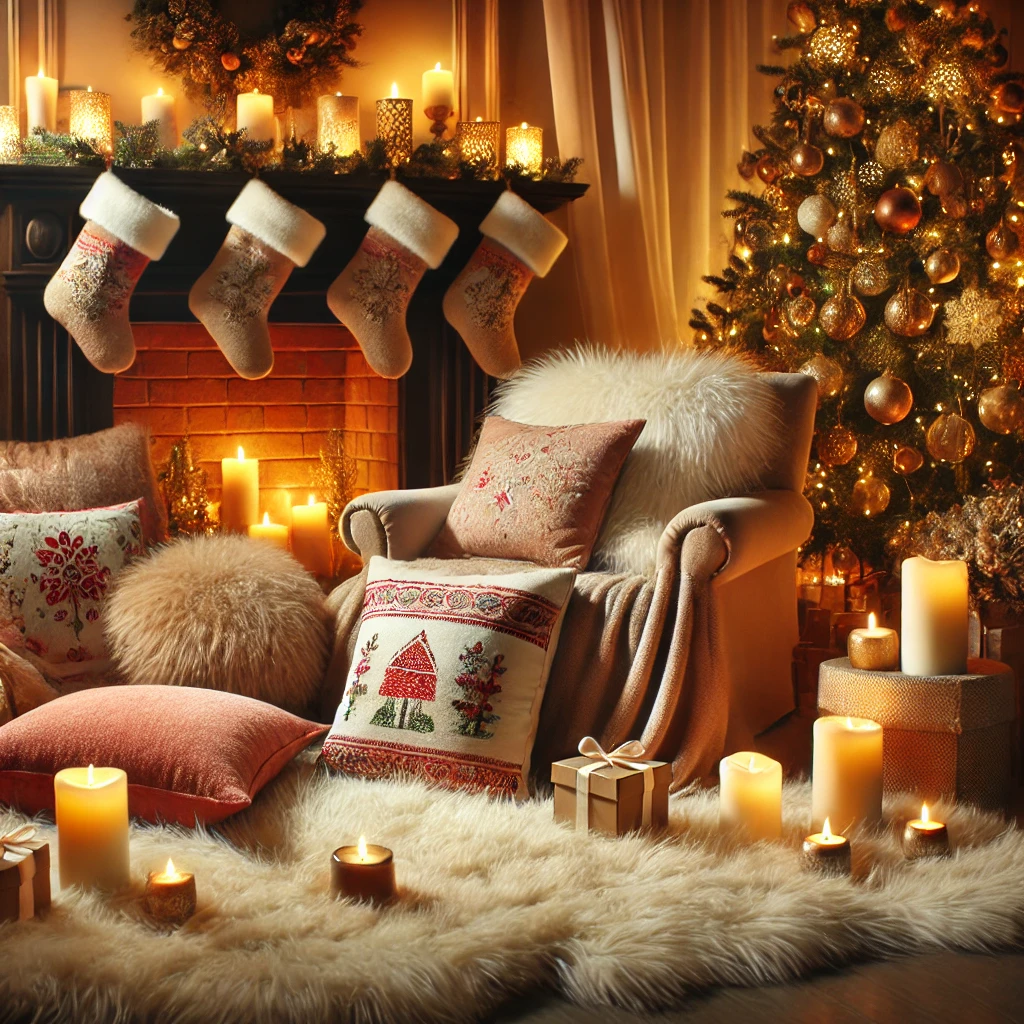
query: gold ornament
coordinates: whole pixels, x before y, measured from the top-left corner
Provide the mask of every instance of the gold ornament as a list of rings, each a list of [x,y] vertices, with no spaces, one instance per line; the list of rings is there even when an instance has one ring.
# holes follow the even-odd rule
[[[950,162],[942,160],[936,160],[929,167],[925,175],[924,182],[929,192],[933,195],[941,197],[961,190],[964,184],[962,174],[957,166]]]
[[[872,297],[880,295],[890,287],[891,279],[887,265],[882,258],[873,256],[860,259],[852,270],[851,281],[854,287],[860,294]]]
[[[895,334],[905,337],[917,337],[926,333],[931,328],[935,311],[932,303],[926,295],[905,285],[890,297],[885,306],[884,319],[886,324]]]
[[[878,422],[887,426],[903,421],[913,408],[913,397],[910,387],[902,380],[886,371],[880,376],[871,381],[865,390],[864,397],[865,408],[869,415]]]
[[[831,201],[826,196],[815,194],[808,197],[801,202],[797,210],[797,223],[803,231],[817,238],[822,238],[836,220],[837,212]]]
[[[819,321],[828,338],[838,341],[845,341],[854,337],[862,328],[866,320],[866,313],[863,306],[857,298],[849,294],[841,293],[831,297],[822,305],[819,315]]]
[[[192,44],[192,40],[182,38],[175,36],[172,40],[172,45],[176,51],[186,51]]]
[[[799,368],[798,372],[812,377],[816,381],[819,402],[835,397],[841,391],[843,380],[843,373],[841,368],[836,362],[819,352]]]
[[[787,18],[801,34],[808,34],[814,30],[817,23],[814,11],[804,0],[794,0],[787,6]]]
[[[911,446],[904,445],[897,448],[893,455],[893,466],[895,471],[901,475],[909,475],[921,468],[925,459],[918,449]]]
[[[974,450],[976,439],[972,424],[957,413],[942,413],[929,427],[926,436],[927,448],[932,457],[940,461],[956,464],[965,460]]]
[[[958,276],[960,269],[960,260],[957,254],[947,249],[936,249],[928,256],[925,262],[925,271],[930,281],[934,284],[944,284],[952,282]]]
[[[857,37],[859,33],[854,23],[848,25],[830,25],[819,27],[810,38],[806,52],[808,61],[818,72],[843,68],[854,60],[857,54]]]
[[[851,430],[842,426],[835,426],[818,438],[817,449],[818,458],[824,465],[831,467],[849,464],[857,454],[857,439]]]
[[[826,242],[831,250],[849,255],[855,253],[858,246],[858,241],[852,225],[849,219],[841,219],[830,227],[826,235]]]
[[[884,482],[873,476],[860,477],[854,485],[851,496],[851,507],[855,513],[868,517],[879,514],[887,508],[890,500],[890,490]]]
[[[803,329],[813,322],[817,309],[816,304],[810,296],[802,295],[787,301],[784,306],[785,315],[790,325],[796,330]]]
[[[1001,83],[991,95],[1000,110],[1012,114],[1019,114],[1024,113],[1024,85],[1015,81]]]
[[[789,162],[792,170],[797,174],[804,177],[811,177],[816,175],[822,170],[824,163],[824,153],[817,147],[805,141],[796,145],[789,153]]]
[[[826,108],[823,117],[823,125],[826,132],[833,137],[844,138],[851,138],[855,136],[863,129],[865,122],[865,113],[863,107],[854,100],[845,97],[841,97],[831,101]]]
[[[214,526],[208,515],[207,473],[195,462],[190,439],[187,435],[172,445],[167,461],[159,470],[158,477],[168,514],[168,531],[171,537],[192,535],[211,532]]]
[[[870,193],[877,193],[881,191],[887,173],[884,167],[876,161],[866,161],[857,168],[856,177],[858,183],[863,190]]]
[[[1016,252],[1020,243],[1017,235],[1006,221],[1004,217],[987,233],[985,242],[987,252],[993,259],[1000,260],[1004,259]]]
[[[918,130],[907,121],[900,119],[880,131],[875,147],[874,158],[886,171],[906,167],[915,162],[918,157]]]
[[[860,567],[860,561],[856,553],[846,546],[838,546],[832,550],[831,555],[832,564],[835,569],[849,576],[856,572]]]
[[[1007,435],[1019,430],[1024,424],[1024,396],[1016,385],[1004,384],[989,388],[981,392],[978,401],[978,414],[980,422],[988,429],[996,433]]]
[[[998,333],[1002,323],[1002,314],[999,300],[989,298],[975,286],[965,287],[959,298],[949,299],[943,306],[944,317],[949,342],[954,345],[970,345],[976,350],[986,344],[998,341]]]
[[[875,206],[874,213],[875,220],[883,230],[899,234],[905,234],[914,230],[920,221],[922,214],[921,204],[914,192],[907,188],[899,187],[885,191],[879,198]]]
[[[929,66],[923,84],[923,92],[934,103],[948,103],[955,106],[965,101],[972,91],[971,86],[965,74],[963,64],[955,60],[941,61],[933,61]]]

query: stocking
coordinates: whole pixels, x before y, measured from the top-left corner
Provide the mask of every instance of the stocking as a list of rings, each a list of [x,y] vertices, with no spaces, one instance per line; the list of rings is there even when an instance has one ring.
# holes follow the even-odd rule
[[[328,289],[327,302],[332,312],[356,337],[371,368],[384,377],[397,378],[406,373],[412,361],[412,347],[406,327],[406,312],[411,296],[427,268],[435,269],[440,265],[458,234],[457,225],[396,181],[390,181],[384,184],[364,216],[371,227],[356,254]]]
[[[522,364],[513,328],[515,310],[533,276],[545,277],[566,245],[567,237],[531,206],[512,192],[505,190],[479,227],[484,238],[466,266],[446,292],[443,303],[445,317],[463,339],[479,366],[492,377],[508,377]]]
[[[47,312],[67,330],[96,369],[112,373],[127,369],[135,359],[135,347],[128,316],[129,300],[139,278],[150,260],[159,260],[179,228],[178,216],[144,198],[107,171],[99,176],[78,211],[87,222],[43,294]]]
[[[214,260],[189,292],[189,308],[209,332],[233,368],[243,378],[256,379],[266,376],[273,368],[273,356],[267,319],[268,311],[295,266],[306,266],[327,231],[321,222],[274,192],[262,182],[254,178],[243,188],[225,216],[231,227]]]

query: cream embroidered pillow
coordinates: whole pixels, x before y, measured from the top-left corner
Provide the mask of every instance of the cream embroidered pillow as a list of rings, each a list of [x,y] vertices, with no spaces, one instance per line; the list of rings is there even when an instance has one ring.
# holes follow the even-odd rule
[[[443,785],[525,797],[529,765],[543,695],[575,574],[571,569],[538,569],[497,576],[449,576],[374,556],[370,563],[355,661],[322,756],[336,770],[372,777],[409,773]]]

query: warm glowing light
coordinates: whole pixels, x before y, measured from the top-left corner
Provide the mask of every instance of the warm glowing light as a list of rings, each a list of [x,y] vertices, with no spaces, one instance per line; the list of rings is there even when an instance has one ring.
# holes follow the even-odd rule
[[[254,88],[253,90],[253,94],[256,95],[260,94],[259,93],[259,89],[258,88]]]
[[[93,91],[91,85],[90,85],[88,86],[87,87],[87,92],[91,92],[90,93]]]
[[[832,840],[833,836],[830,824],[830,819],[826,815],[822,828],[822,838],[826,841]]]
[[[365,836],[360,836],[358,843],[358,853],[360,860],[366,860],[367,856],[367,845]]]
[[[316,503],[315,500],[315,495],[312,493],[310,493],[308,499],[308,505],[312,506]]]
[[[398,94],[398,89],[397,82],[393,82],[391,89],[391,98],[398,98],[399,92]]]
[[[749,760],[748,771],[753,772],[757,770],[756,768],[754,755],[752,754]]]
[[[483,120],[482,116],[477,116],[475,120],[475,121],[479,123]]]
[[[440,71],[441,69],[441,63],[436,61],[434,70],[436,71]]]
[[[42,66],[40,66],[38,72],[37,77],[42,78],[44,77],[44,72]]]
[[[340,92],[336,92],[336,97],[342,97],[342,93]]]
[[[263,518],[262,522],[264,526],[271,525],[270,521],[269,512],[265,512]]]
[[[178,873],[175,868],[173,864],[173,860],[169,858],[166,865],[164,874],[168,876],[176,876]]]
[[[244,460],[244,451],[243,447],[239,445],[237,448],[237,459],[240,461]]]
[[[89,763],[87,773],[87,785],[91,786],[95,784],[94,775],[94,765]]]
[[[162,87],[158,87],[157,94],[159,96],[163,96],[164,92]]]
[[[520,128],[525,129],[529,127],[528,122],[525,121],[521,123]]]
[[[875,629],[877,626],[877,618],[874,612],[869,614],[868,621],[868,629]]]
[[[924,803],[922,807],[920,819],[924,824],[928,824],[930,821],[928,804]]]

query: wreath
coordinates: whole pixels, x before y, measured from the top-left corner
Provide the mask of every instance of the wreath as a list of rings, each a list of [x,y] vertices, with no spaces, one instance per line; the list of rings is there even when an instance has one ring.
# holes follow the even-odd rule
[[[256,90],[273,95],[275,102],[297,107],[321,94],[335,89],[344,68],[357,65],[351,54],[363,27],[352,19],[362,7],[362,0],[319,0],[274,4],[273,30],[260,37],[244,37],[236,24],[221,15],[212,0],[136,0],[128,20],[135,24],[131,34],[139,50],[149,53],[155,65],[167,73],[180,78],[185,94],[212,110],[222,111],[239,93]]]

